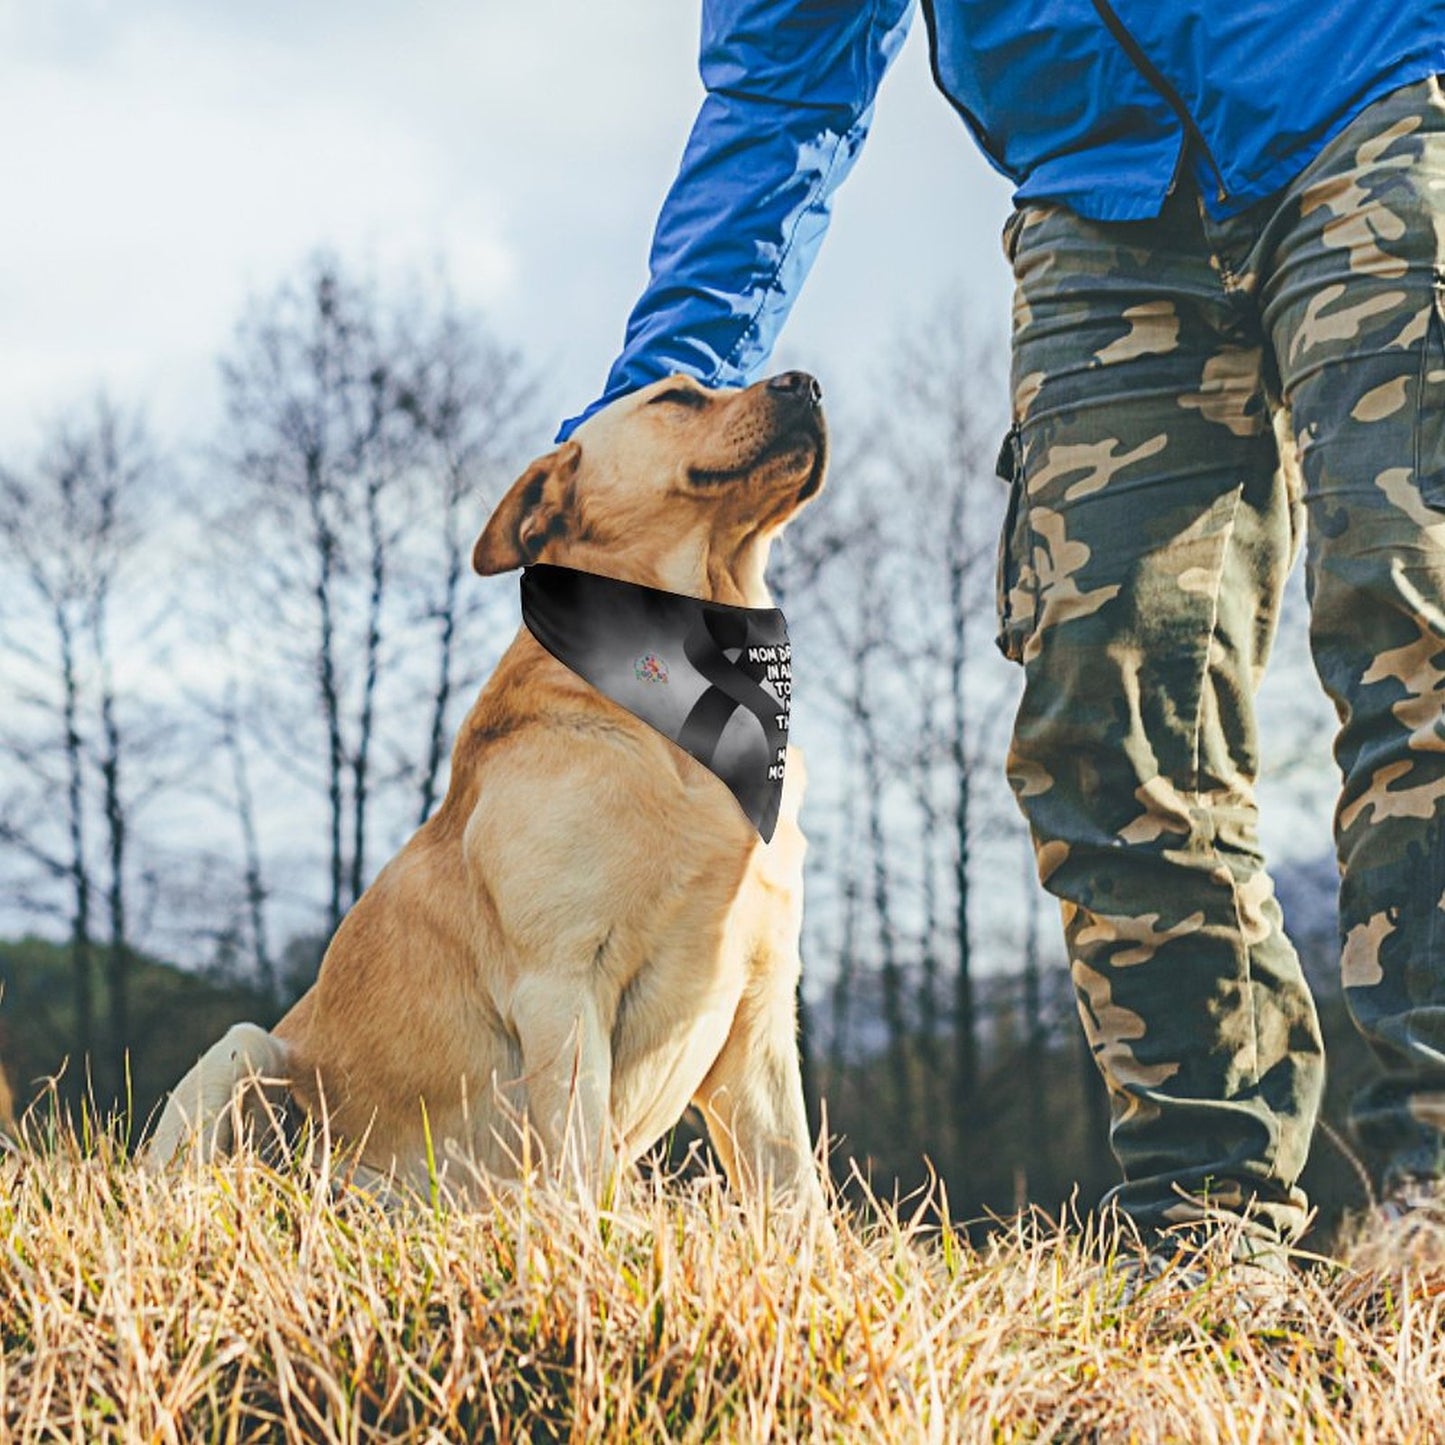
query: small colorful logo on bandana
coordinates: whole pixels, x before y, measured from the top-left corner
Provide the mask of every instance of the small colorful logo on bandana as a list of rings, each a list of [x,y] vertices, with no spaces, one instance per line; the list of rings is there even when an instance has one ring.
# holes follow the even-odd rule
[[[634,666],[635,674],[639,681],[667,684],[669,680],[666,664],[658,655],[649,652],[641,655],[635,659]]]

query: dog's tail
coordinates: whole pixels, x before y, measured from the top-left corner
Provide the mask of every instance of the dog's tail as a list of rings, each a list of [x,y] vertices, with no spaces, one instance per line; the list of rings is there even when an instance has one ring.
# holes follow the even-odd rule
[[[160,1170],[184,1155],[192,1144],[207,1161],[234,1151],[249,1132],[259,1139],[275,1139],[282,1133],[288,1095],[289,1055],[283,1042],[257,1025],[245,1023],[235,1025],[201,1057],[171,1093],[155,1131],[142,1152],[142,1161],[148,1168]]]

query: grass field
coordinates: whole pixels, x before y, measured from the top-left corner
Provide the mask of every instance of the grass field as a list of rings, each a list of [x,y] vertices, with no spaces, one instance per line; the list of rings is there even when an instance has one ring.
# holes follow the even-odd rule
[[[0,1162],[0,1439],[19,1441],[703,1441],[1445,1441],[1445,1239],[1425,1239],[1407,1261],[1374,1238],[1343,1246],[1338,1262],[1307,1261],[1278,1310],[1260,1311],[1223,1276],[1191,1295],[1155,1295],[1120,1309],[1117,1279],[1097,1276],[1098,1232],[1059,1228],[1037,1213],[1004,1223],[977,1249],[940,1220],[939,1200],[835,1210],[836,1237],[801,1244],[780,1219],[741,1211],[715,1176],[632,1182],[601,1212],[539,1190],[514,1192],[479,1210],[434,1206],[394,1210],[337,1189],[327,1168],[269,1168],[252,1157],[156,1179],[140,1172],[103,1139],[82,1148],[66,1136],[46,1150]]]

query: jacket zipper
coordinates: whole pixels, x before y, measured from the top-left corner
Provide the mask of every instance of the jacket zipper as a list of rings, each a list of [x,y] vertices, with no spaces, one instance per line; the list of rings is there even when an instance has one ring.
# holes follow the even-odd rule
[[[1161,95],[1177,115],[1186,133],[1198,147],[1213,175],[1216,186],[1216,201],[1221,204],[1229,200],[1229,193],[1224,183],[1221,170],[1182,98],[1160,70],[1149,58],[1116,14],[1108,0],[1092,0],[1093,7],[1116,41],[1143,76]],[[1168,189],[1173,192],[1183,166],[1184,152],[1183,147]]]

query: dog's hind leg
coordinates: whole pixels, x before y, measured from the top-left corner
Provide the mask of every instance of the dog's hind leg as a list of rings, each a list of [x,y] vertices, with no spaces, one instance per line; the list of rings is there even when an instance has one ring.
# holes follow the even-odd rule
[[[146,1168],[161,1169],[173,1161],[194,1141],[206,1161],[230,1152],[238,1145],[245,1121],[262,1124],[267,1113],[274,1119],[279,1108],[284,1107],[289,1061],[286,1045],[258,1025],[236,1024],[198,1060],[170,1095],[156,1129],[141,1155]]]

